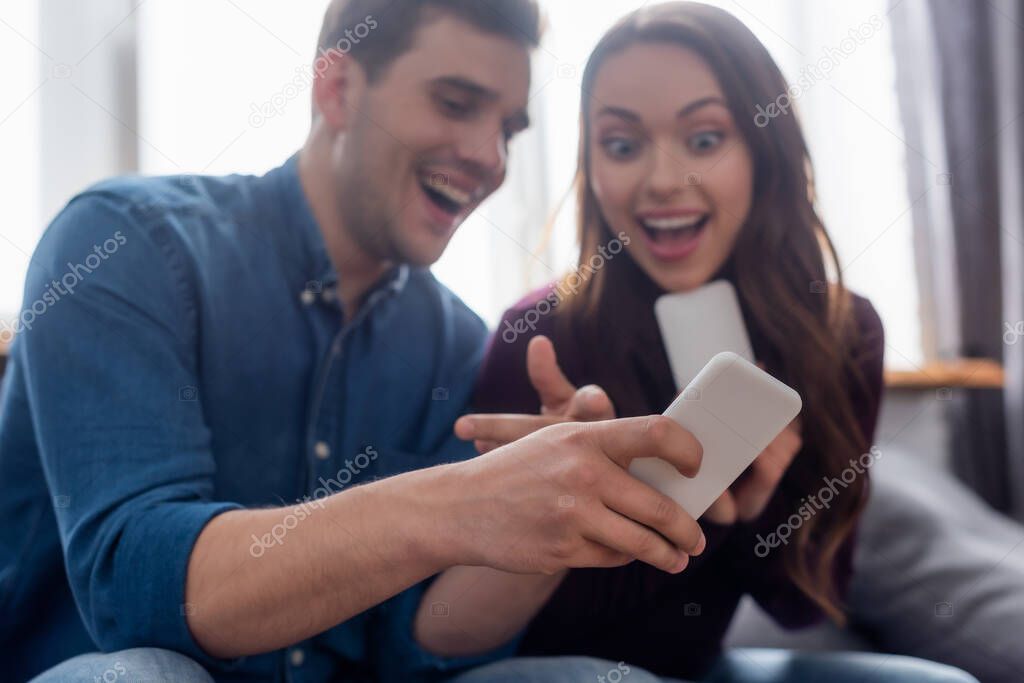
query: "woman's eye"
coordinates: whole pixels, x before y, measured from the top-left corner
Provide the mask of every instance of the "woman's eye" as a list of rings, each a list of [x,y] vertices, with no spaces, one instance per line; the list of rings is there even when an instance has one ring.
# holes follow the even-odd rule
[[[634,155],[639,147],[637,143],[630,139],[618,137],[616,138],[609,138],[602,141],[602,145],[605,150],[612,158],[619,159],[626,159]]]
[[[690,146],[694,151],[701,152],[709,151],[717,147],[721,142],[725,135],[718,131],[705,131],[694,135],[690,139]]]

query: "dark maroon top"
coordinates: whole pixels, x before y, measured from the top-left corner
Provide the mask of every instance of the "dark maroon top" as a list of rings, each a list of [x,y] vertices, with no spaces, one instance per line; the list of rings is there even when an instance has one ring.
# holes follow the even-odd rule
[[[680,575],[670,575],[638,561],[616,569],[574,569],[528,628],[520,650],[521,655],[587,655],[639,665],[663,676],[694,678],[702,676],[720,653],[721,642],[741,597],[748,593],[780,624],[791,629],[812,624],[824,615],[787,577],[779,548],[760,559],[754,553],[758,533],[766,536],[798,509],[791,487],[787,495],[781,485],[762,516],[753,522],[725,527],[701,521],[709,545]],[[530,338],[539,333],[552,339],[562,368],[576,387],[594,382],[606,388],[620,416],[661,413],[677,395],[667,360],[651,311],[649,322],[637,325],[636,335],[626,335],[620,328],[606,335],[580,342],[566,325],[557,323],[560,309],[536,305],[553,291],[551,285],[535,291],[506,312],[492,339],[479,377],[475,408],[482,412],[537,413],[540,405],[526,373],[526,348]],[[867,441],[873,440],[882,388],[883,327],[868,300],[855,296],[853,310],[859,335],[854,351],[864,380],[849,383],[854,410]],[[623,400],[607,370],[639,376],[643,401]],[[845,591],[852,571],[853,534],[837,556],[835,574],[840,591]],[[612,339],[632,336],[632,352],[610,347]],[[530,310],[548,313],[528,316],[535,329],[518,326]],[[586,359],[595,357],[594,350],[609,346],[601,364]],[[764,359],[757,334],[751,332],[756,357]],[[793,462],[815,457],[804,449]]]

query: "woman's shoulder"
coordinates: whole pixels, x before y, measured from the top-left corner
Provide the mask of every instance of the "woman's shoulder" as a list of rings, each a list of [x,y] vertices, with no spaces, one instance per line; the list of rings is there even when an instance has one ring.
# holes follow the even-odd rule
[[[862,334],[868,334],[878,336],[884,336],[884,328],[880,316],[870,300],[863,296],[851,291],[850,293],[851,301],[851,313],[854,320],[857,331]]]
[[[557,347],[566,341],[556,338],[559,336],[556,321],[567,304],[567,300],[561,293],[557,286],[557,282],[551,282],[530,292],[505,311],[492,338],[492,345],[501,342],[514,347],[520,345],[525,346],[532,337],[539,335],[549,336]]]
[[[853,356],[860,366],[871,374],[880,374],[884,356],[885,342],[884,326],[877,311],[869,299],[850,291],[851,301],[851,330],[853,337],[851,341],[851,348]]]

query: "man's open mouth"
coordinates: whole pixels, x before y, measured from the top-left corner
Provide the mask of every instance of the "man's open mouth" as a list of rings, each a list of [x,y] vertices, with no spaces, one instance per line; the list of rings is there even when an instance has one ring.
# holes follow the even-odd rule
[[[471,204],[473,198],[471,194],[450,185],[446,176],[437,173],[421,174],[419,179],[420,185],[428,199],[436,206],[446,213],[453,216],[460,214]]]

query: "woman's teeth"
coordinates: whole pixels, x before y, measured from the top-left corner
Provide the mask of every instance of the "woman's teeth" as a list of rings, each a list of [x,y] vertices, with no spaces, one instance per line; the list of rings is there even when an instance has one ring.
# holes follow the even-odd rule
[[[700,215],[698,216],[649,219],[642,221],[643,225],[649,229],[662,231],[667,230],[678,230],[693,227],[702,222],[707,215]]]
[[[700,231],[708,221],[709,213],[695,216],[659,218],[642,219],[640,223],[650,237],[656,240],[668,240],[691,237]]]

